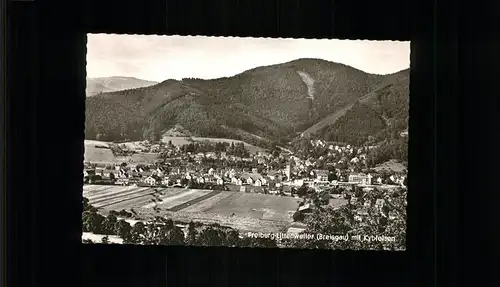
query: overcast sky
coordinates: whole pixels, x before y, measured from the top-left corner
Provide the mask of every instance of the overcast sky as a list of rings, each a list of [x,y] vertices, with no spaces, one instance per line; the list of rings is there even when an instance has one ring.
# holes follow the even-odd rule
[[[300,58],[317,58],[345,64],[370,73],[381,74],[393,73],[408,68],[410,64],[410,42],[384,41],[308,39],[290,39],[219,37],[191,36],[122,35],[114,34],[88,34],[87,55],[87,77],[126,76],[155,81],[163,81],[168,79],[197,78],[208,79],[231,76],[256,67],[288,62]]]

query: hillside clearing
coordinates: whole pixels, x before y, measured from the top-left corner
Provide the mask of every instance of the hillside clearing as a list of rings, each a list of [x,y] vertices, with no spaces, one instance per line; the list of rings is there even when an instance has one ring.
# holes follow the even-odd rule
[[[380,164],[374,168],[377,172],[386,171],[392,171],[394,172],[401,173],[408,169],[407,168],[404,164],[399,162],[395,160],[391,160]]]
[[[265,151],[265,149],[260,147],[255,146],[239,140],[235,140],[222,138],[217,138],[195,137],[181,137],[167,136],[163,136],[161,140],[163,141],[161,142],[167,143],[171,141],[173,145],[177,146],[191,143],[191,140],[196,142],[207,141],[214,143],[218,142],[231,144],[232,143],[236,144],[239,143],[243,143],[245,147],[249,150],[250,153],[255,153]]]

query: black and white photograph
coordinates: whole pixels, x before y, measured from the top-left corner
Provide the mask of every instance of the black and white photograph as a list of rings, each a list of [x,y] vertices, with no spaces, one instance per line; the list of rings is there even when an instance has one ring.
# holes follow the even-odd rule
[[[378,250],[405,251],[406,247],[410,59],[410,42],[356,40],[105,34],[88,34],[83,184],[82,243],[223,247]]]

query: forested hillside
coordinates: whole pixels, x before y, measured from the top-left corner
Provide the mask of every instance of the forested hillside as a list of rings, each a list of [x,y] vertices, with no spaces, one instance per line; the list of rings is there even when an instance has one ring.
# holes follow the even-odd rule
[[[110,141],[120,140],[159,139],[162,133],[175,126],[180,126],[194,136],[221,137],[244,140],[259,145],[267,145],[271,142],[285,143],[330,114],[347,107],[353,106],[345,116],[323,130],[320,134],[328,138],[335,138],[347,141],[359,141],[384,129],[387,124],[383,117],[399,120],[407,118],[407,110],[401,110],[399,106],[404,105],[406,94],[394,75],[386,76],[371,75],[348,66],[317,59],[301,59],[278,65],[256,68],[231,77],[211,80],[192,79],[168,80],[152,86],[102,94],[87,98],[86,123],[86,138]],[[355,104],[359,99],[382,86],[387,86],[386,90],[382,89],[377,99],[364,103]],[[356,118],[362,120],[355,123]],[[399,127],[404,125],[396,122]]]
[[[391,138],[393,134],[398,133],[408,128],[409,112],[409,71],[407,70],[393,75],[384,83],[382,87],[374,91],[369,95],[353,105],[346,113],[328,126],[319,131],[316,137],[334,141],[345,142],[355,144],[360,144],[370,141],[378,142],[388,138]]]

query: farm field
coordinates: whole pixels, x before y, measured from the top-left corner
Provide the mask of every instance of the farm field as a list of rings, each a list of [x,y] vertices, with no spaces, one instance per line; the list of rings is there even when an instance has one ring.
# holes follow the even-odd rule
[[[89,198],[92,196],[100,194],[106,190],[111,189],[114,191],[114,189],[115,191],[117,186],[111,185],[84,185],[83,188],[83,196]]]
[[[126,202],[130,200],[148,196],[152,195],[156,192],[154,190],[146,188],[145,189],[141,188],[142,189],[138,189],[108,196],[103,196],[103,197],[93,201],[91,199],[90,204],[91,204],[97,208],[115,204],[117,203]]]
[[[291,218],[298,206],[297,198],[270,195],[225,191],[200,190],[177,188],[157,188],[112,186],[84,185],[84,196],[90,196],[90,204],[104,212],[134,209],[136,211],[140,211],[138,219],[145,220],[154,216],[167,215],[176,220],[196,220],[208,223],[216,223],[244,230],[270,230],[269,232],[282,230],[292,222]]]
[[[248,217],[267,220],[285,221],[289,221],[291,216],[290,212],[293,214],[296,210],[298,206],[298,200],[294,198],[270,195],[247,193],[242,193],[238,192],[224,199],[219,202],[214,206],[205,211],[207,212],[220,214],[228,216],[235,214],[235,216],[244,217]]]
[[[184,190],[184,192],[181,192],[174,195],[170,195],[166,197],[163,197],[162,200],[158,205],[159,208],[169,209],[184,203],[202,196],[211,192],[210,190],[201,190],[193,189],[191,190]],[[149,204],[145,206],[142,206],[142,208],[151,208],[155,206],[154,202],[153,204]]]
[[[191,205],[183,209],[182,210],[182,211],[187,212],[202,212],[208,210],[213,207],[217,204],[222,200],[231,196],[233,196],[233,192],[222,192],[220,193],[200,202]]]
[[[118,188],[117,188],[113,186],[105,189],[100,189],[96,191],[94,189],[93,193],[87,193],[86,196],[89,200],[90,202],[94,202],[100,199],[106,198],[115,195],[121,194],[132,191],[133,192],[140,188],[132,186],[129,186]],[[85,196],[85,191],[84,194]]]

